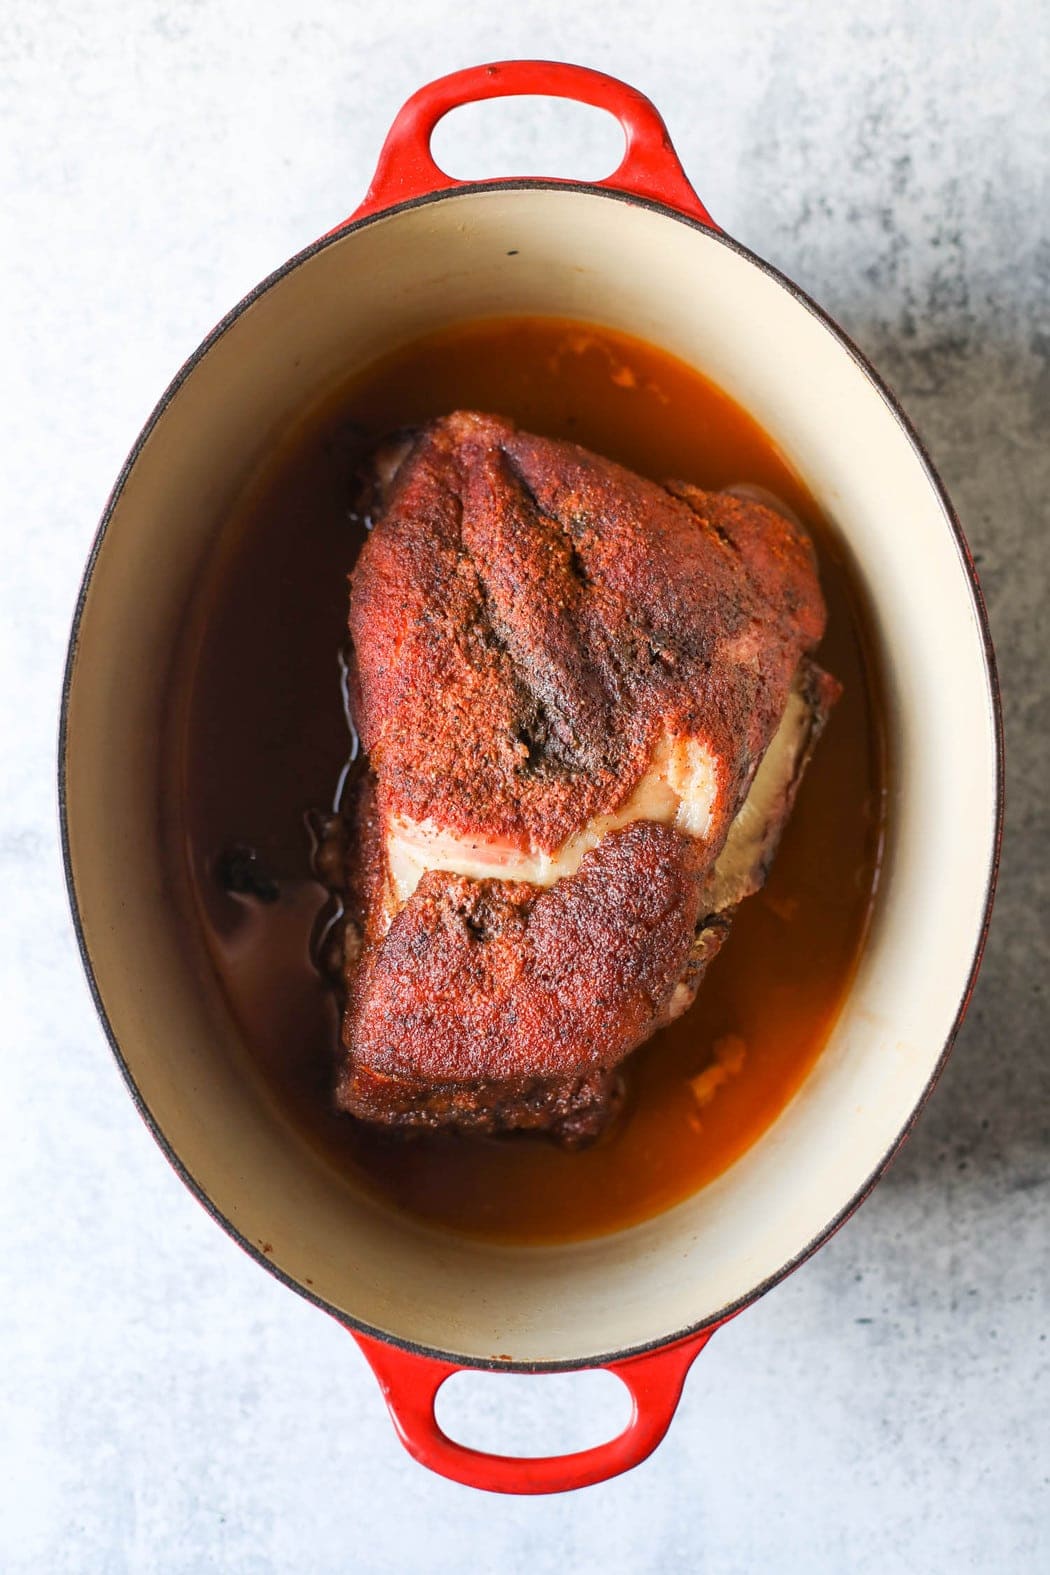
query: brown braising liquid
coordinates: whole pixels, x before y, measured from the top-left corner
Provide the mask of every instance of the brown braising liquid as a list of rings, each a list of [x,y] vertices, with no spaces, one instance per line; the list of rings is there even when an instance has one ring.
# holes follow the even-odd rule
[[[183,670],[179,826],[208,947],[248,1046],[285,1109],[333,1165],[409,1211],[457,1229],[525,1243],[586,1237],[637,1222],[684,1198],[727,1168],[777,1116],[812,1066],[831,1028],[862,944],[877,869],[882,817],[882,768],[873,675],[865,651],[860,605],[844,556],[800,481],[754,421],[724,394],[676,358],[618,333],[556,320],[510,319],[461,326],[414,344],[372,368],[290,436],[231,518],[197,607],[198,638]],[[652,478],[682,478],[712,489],[743,482],[764,487],[789,504],[815,532],[830,617],[820,659],[845,689],[811,764],[765,890],[741,905],[728,942],[707,975],[694,1008],[628,1059],[626,1114],[597,1146],[569,1154],[540,1137],[400,1136],[369,1127],[335,1111],[331,1094],[338,1039],[338,1007],[310,961],[327,900],[312,876],[306,813],[330,808],[349,753],[338,662],[346,625],[347,577],[362,538],[349,509],[354,466],[369,443],[391,430],[459,407],[507,414],[528,430],[575,440]],[[231,847],[254,850],[247,881],[258,894],[229,892]]]

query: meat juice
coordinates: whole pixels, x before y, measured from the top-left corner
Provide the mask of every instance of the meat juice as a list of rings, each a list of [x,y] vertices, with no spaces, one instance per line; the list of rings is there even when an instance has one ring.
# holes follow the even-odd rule
[[[197,924],[255,1067],[275,1101],[302,1135],[354,1183],[435,1224],[508,1242],[576,1240],[633,1224],[671,1206],[716,1177],[759,1137],[795,1093],[827,1040],[862,947],[878,871],[885,778],[877,684],[860,593],[841,542],[821,519],[803,483],[748,413],[683,362],[634,338],[589,325],[529,317],[469,323],[419,341],[369,368],[286,435],[230,514],[199,592],[175,677],[169,805],[173,856],[185,861]],[[387,432],[460,407],[497,412],[540,434],[576,441],[653,479],[680,478],[713,489],[739,484],[762,487],[793,508],[814,535],[830,620],[817,658],[845,687],[804,779],[765,888],[744,902],[691,1010],[627,1058],[625,1112],[599,1143],[571,1153],[540,1136],[476,1137],[386,1132],[336,1111],[332,1097],[339,1028],[339,1004],[314,965],[333,908],[312,867],[310,816],[333,808],[354,747],[345,711],[341,663],[347,615],[347,580],[365,529],[351,510],[355,471],[368,447]]]

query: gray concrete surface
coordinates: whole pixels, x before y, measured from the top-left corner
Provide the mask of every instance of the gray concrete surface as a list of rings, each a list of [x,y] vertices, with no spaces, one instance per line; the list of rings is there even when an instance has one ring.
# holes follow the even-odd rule
[[[1050,24],[1040,0],[814,5],[771,0],[666,1],[651,20],[626,0],[472,8],[435,0],[299,4],[8,0],[0,36],[2,562],[0,634],[3,790],[0,1017],[0,1569],[6,1572],[530,1571],[860,1572],[1034,1572],[1050,1568],[1047,1185],[1050,1060],[1047,1051],[1047,497],[1050,492],[1050,237],[1047,232]],[[980,558],[1005,684],[1010,796],[1002,891],[981,983],[947,1075],[897,1165],[853,1222],[803,1270],[718,1337],[694,1371],[670,1439],[637,1473],[576,1496],[532,1502],[483,1497],[423,1474],[398,1449],[371,1377],[348,1337],[239,1254],[179,1184],[136,1117],[97,1027],[75,954],[61,884],[52,780],[57,701],[67,627],[95,520],[132,437],[170,374],[210,326],[260,276],[355,205],[393,110],[424,79],[475,60],[527,54],[583,60],[628,77],[661,105],[686,166],[719,222],[807,286],[847,327],[897,387],[929,443]],[[457,1416],[465,1437],[510,1448],[588,1442],[617,1421],[620,1401],[600,1379],[462,1380]],[[527,127],[516,114],[447,131],[446,155],[462,173],[598,171],[614,146],[584,118],[549,112]]]

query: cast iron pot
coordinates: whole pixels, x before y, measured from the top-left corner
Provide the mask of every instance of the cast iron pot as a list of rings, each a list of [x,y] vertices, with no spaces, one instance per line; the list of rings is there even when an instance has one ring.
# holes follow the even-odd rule
[[[941,1069],[972,989],[988,922],[1001,828],[1001,752],[998,699],[985,613],[970,554],[942,486],[901,408],[859,352],[799,288],[718,230],[687,182],[653,104],[620,81],[564,63],[513,62],[457,72],[417,92],[396,118],[365,201],[352,218],[274,273],[219,325],[176,377],[142,431],[109,499],[86,573],[73,627],[62,711],[60,785],[66,873],[82,954],[102,1021],[137,1105],[173,1165],[206,1208],[263,1266],[349,1327],[376,1372],[403,1443],[421,1463],[460,1482],[504,1492],[550,1492],[600,1481],[640,1462],[665,1435],[691,1362],[717,1328],[809,1256],[867,1195],[909,1129]],[[238,493],[275,437],[328,388],[414,336],[469,318],[516,313],[582,318],[641,336],[703,370],[754,415],[802,475],[841,535],[869,599],[886,691],[891,780],[888,838],[873,920],[857,975],[822,1056],[789,1107],[742,1159],[695,1196],[642,1225],[577,1245],[509,1248],[443,1234],[364,1197],[324,1166],[246,1074],[246,1053],[202,946],[178,915],[190,907],[162,855],[158,811],[167,684],[178,631]],[[595,1448],[558,1458],[514,1460],[455,1444],[435,1423],[434,1395],[446,1377],[464,1366],[537,1372],[604,1366],[631,1389],[635,1414],[623,1434]],[[622,166],[599,184],[514,179],[462,185],[436,168],[428,148],[438,119],[468,100],[515,94],[559,95],[608,109],[628,138]]]

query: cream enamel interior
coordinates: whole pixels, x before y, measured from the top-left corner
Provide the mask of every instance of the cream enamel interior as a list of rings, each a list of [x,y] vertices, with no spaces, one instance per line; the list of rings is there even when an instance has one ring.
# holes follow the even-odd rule
[[[234,1229],[319,1298],[376,1330],[470,1360],[574,1362],[657,1341],[708,1319],[754,1290],[806,1249],[863,1187],[909,1120],[951,1033],[981,928],[996,825],[996,732],[982,635],[960,554],[927,471],[890,406],[823,322],[773,278],[715,237],[652,209],[583,190],[503,187],[463,193],[385,217],[336,239],[274,283],[227,327],[175,392],[145,440],[115,503],[84,600],[67,710],[66,818],[76,902],[101,1002],[135,1086],[175,1156]],[[763,1139],[713,1185],[655,1220],[611,1236],[557,1248],[501,1248],[440,1234],[361,1197],[308,1150],[257,1085],[198,940],[179,926],[180,892],[160,857],[157,805],[170,654],[233,499],[279,433],[335,380],[419,333],[465,318],[510,312],[567,315],[639,334],[698,366],[746,406],[779,443],[848,542],[874,607],[889,697],[894,769],[889,847],[872,930],[851,997],[824,1054],[797,1097]]]

